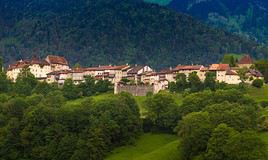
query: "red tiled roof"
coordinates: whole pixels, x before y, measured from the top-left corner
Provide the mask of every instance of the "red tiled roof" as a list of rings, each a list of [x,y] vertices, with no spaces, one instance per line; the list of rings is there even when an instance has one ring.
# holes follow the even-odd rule
[[[47,58],[47,59],[50,64],[55,64],[68,65],[68,62],[64,57],[52,55],[48,55]]]
[[[49,63],[48,62],[44,60],[40,60],[39,58],[35,57],[34,57],[28,62],[32,65],[34,64],[45,65],[49,65]]]
[[[29,62],[30,61],[25,61],[22,60],[18,61],[13,64],[9,65],[8,71],[9,70],[11,70],[17,68],[21,68],[28,67],[30,65]]]
[[[239,64],[253,64],[253,59],[249,56],[251,55],[246,55],[240,59],[238,63]]]
[[[229,64],[212,64],[209,68],[210,71],[225,71],[230,70],[230,68]]]
[[[13,64],[9,65],[8,71],[9,70],[15,69],[17,68],[21,68],[28,67],[28,66],[36,64],[41,65],[49,65],[49,64],[48,62],[44,60],[40,60],[39,58],[35,57],[34,57],[30,60],[22,60],[18,61]]]
[[[204,66],[200,65],[178,65],[174,70],[174,71],[185,70],[199,70]]]

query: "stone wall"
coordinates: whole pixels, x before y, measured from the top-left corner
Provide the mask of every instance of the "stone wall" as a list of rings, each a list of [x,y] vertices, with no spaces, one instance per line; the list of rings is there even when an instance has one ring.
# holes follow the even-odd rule
[[[146,85],[115,85],[114,92],[116,94],[118,94],[122,92],[126,92],[130,93],[134,96],[146,96],[147,93],[150,92],[154,93],[154,86]]]

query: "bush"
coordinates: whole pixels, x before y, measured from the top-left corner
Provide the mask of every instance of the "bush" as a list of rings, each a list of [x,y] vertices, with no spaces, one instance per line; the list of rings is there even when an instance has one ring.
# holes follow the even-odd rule
[[[263,80],[259,79],[255,79],[252,83],[252,87],[253,86],[257,88],[261,88],[262,87],[264,83]]]
[[[175,101],[172,94],[167,92],[161,92],[159,93],[149,97],[148,96],[145,103],[146,105],[147,113],[147,117],[152,123],[154,125],[153,128],[154,131],[166,132],[170,132],[172,133],[174,128],[175,128],[179,119],[179,115],[177,111],[178,110],[178,106]]]
[[[0,94],[0,102],[3,103],[8,101],[9,97],[8,95],[4,94]]]
[[[264,117],[261,117],[259,121],[260,121],[258,125],[258,130],[260,131],[264,131],[264,132],[268,131],[268,117],[266,116],[262,116]]]
[[[260,106],[264,108],[268,106],[268,101],[264,101],[266,100],[259,102]]]

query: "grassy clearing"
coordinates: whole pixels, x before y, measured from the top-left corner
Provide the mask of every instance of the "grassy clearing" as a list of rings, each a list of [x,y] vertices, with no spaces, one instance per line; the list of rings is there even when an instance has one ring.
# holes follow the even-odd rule
[[[261,133],[260,136],[262,139],[267,145],[267,154],[268,152],[268,132],[263,132],[265,133]]]
[[[249,87],[248,90],[248,94],[258,102],[265,100],[268,100],[268,85],[265,85],[261,88]]]
[[[164,134],[144,134],[137,140],[135,145],[132,145],[120,147],[115,149],[111,154],[107,156],[106,160],[177,160],[179,156],[179,152],[178,148],[179,142],[178,137],[174,135]]]

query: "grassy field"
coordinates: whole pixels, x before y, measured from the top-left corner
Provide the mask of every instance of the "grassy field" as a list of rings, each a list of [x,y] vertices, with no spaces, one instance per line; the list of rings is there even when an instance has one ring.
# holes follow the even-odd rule
[[[179,157],[178,145],[179,143],[178,137],[174,135],[164,134],[144,134],[137,140],[135,145],[126,146],[117,148],[109,155],[107,157],[105,160],[177,160],[177,157]]]
[[[265,133],[261,133],[260,136],[263,140],[264,141],[266,142],[267,146],[267,154],[268,152],[268,132],[263,132]]]
[[[248,94],[258,102],[265,100],[267,100],[268,102],[268,85],[264,85],[263,87],[259,89],[260,88],[250,87],[248,89]]]
[[[135,145],[126,146],[117,148],[109,155],[107,157],[105,160],[179,160],[179,147],[178,149],[179,142],[178,137],[174,136],[175,135],[161,134],[144,134],[144,135],[140,137],[137,141]],[[265,133],[260,133],[260,137],[266,142],[267,146],[268,146],[268,132],[263,132]],[[267,148],[267,154],[268,152],[268,147]]]

